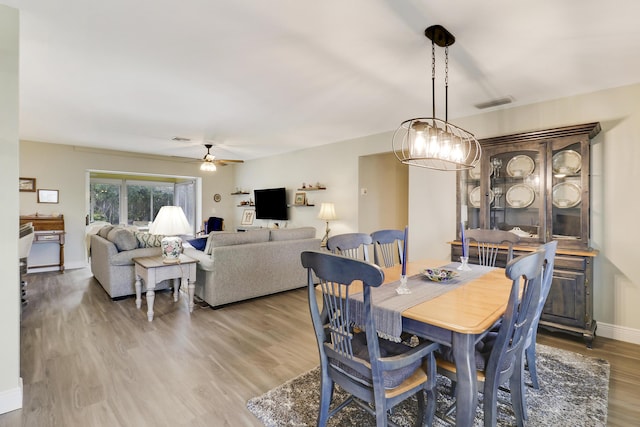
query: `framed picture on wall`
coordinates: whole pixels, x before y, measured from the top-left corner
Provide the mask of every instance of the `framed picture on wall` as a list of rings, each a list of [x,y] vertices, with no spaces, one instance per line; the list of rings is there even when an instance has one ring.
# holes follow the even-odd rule
[[[57,190],[43,189],[38,189],[38,203],[58,203],[59,201],[59,191]]]
[[[305,205],[306,203],[306,193],[302,192],[299,192],[295,194],[294,204],[297,205]]]
[[[252,225],[255,217],[255,210],[253,209],[244,209],[241,221],[241,225]]]
[[[19,180],[19,191],[22,192],[35,192],[36,190],[36,179],[34,178],[30,178],[20,177]]]

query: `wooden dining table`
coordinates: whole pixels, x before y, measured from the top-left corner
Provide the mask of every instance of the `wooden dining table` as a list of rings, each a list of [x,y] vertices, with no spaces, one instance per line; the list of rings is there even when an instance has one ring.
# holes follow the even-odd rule
[[[446,293],[402,311],[402,331],[431,340],[452,348],[457,372],[456,401],[456,426],[469,426],[473,425],[478,399],[478,385],[475,363],[475,345],[495,324],[502,316],[506,310],[512,283],[505,275],[505,269],[497,268]],[[407,276],[418,274],[426,268],[443,267],[451,262],[430,259],[410,262],[407,265]],[[387,268],[383,268],[386,284],[399,281],[401,273],[401,265]]]

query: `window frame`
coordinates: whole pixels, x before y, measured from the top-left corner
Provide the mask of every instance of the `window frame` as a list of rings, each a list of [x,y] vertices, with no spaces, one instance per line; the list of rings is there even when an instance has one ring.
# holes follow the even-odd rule
[[[128,224],[129,220],[128,209],[128,193],[127,186],[132,184],[135,185],[156,186],[159,184],[168,184],[172,186],[174,203],[176,203],[176,188],[179,186],[183,187],[186,185],[191,188],[191,194],[185,198],[186,207],[185,214],[192,228],[192,234],[195,235],[196,231],[196,225],[202,221],[200,212],[202,204],[201,191],[201,178],[194,177],[142,174],[122,172],[112,172],[92,170],[88,170],[86,175],[87,191],[86,203],[87,205],[87,225],[93,222],[94,210],[91,201],[91,185],[94,183],[100,183],[118,185],[120,189],[119,200],[119,224]],[[141,226],[140,229],[146,229],[146,226]]]

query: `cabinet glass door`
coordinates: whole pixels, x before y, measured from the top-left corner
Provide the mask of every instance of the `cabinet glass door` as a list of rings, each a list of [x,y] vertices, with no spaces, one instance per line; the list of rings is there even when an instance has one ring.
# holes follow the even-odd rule
[[[563,147],[553,147],[551,163],[552,169],[552,180],[551,197],[552,207],[551,211],[552,239],[579,240],[583,234],[584,209],[588,209],[588,196],[583,190],[582,178],[584,173],[583,168],[583,159],[580,141]]]
[[[488,158],[486,162],[489,179],[485,194],[487,198],[486,213],[488,228],[511,231],[518,235],[524,240],[542,241],[544,237],[545,200],[544,185],[545,176],[544,169],[544,151],[539,144],[524,146],[519,151],[505,148],[487,151]]]

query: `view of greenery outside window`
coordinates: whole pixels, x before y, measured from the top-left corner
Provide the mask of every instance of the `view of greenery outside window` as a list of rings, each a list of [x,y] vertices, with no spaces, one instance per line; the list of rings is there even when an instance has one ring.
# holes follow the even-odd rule
[[[127,196],[127,225],[147,226],[155,217],[162,206],[174,204],[174,185],[171,183],[147,183],[137,182],[135,183],[127,182],[126,188]]]
[[[91,218],[91,222],[100,221],[105,221],[114,224],[120,224],[120,199],[121,187],[120,183],[100,182],[94,182],[92,181],[90,185]]]
[[[106,221],[112,224],[125,224],[138,226],[144,230],[153,220],[162,206],[176,204],[182,207],[191,225],[195,224],[195,186],[193,180],[180,183],[153,181],[102,178],[90,177],[90,222],[101,221]]]

